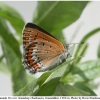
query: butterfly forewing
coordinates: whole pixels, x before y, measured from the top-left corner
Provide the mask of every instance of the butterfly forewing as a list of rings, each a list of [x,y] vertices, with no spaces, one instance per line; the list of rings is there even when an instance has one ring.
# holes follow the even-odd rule
[[[22,59],[24,67],[30,70],[31,73],[34,73],[38,71],[42,71],[50,69],[51,66],[56,65],[57,65],[57,63],[56,61],[60,60],[59,59],[59,55],[64,53],[65,49],[63,45],[55,38],[47,32],[38,26],[34,24],[30,23],[26,24],[24,29],[23,32],[23,51],[24,49],[23,55],[23,59]],[[58,63],[59,65],[59,62]]]

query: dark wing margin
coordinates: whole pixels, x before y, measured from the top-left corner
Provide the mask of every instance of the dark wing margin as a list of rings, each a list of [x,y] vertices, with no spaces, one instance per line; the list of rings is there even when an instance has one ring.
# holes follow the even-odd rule
[[[48,32],[46,31],[42,28],[35,24],[31,23],[27,23],[25,26],[25,28],[29,27],[30,28],[36,28],[46,34],[47,34],[52,37],[58,40],[58,39],[53,36]]]

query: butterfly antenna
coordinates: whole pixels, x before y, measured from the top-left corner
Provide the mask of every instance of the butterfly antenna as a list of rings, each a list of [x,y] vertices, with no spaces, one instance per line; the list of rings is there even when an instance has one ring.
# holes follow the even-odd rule
[[[72,45],[79,44],[84,44],[84,42],[79,43],[70,43],[63,46],[68,50],[69,46],[72,44]]]
[[[66,45],[75,44],[84,44],[84,42],[80,42],[82,43],[70,43]]]

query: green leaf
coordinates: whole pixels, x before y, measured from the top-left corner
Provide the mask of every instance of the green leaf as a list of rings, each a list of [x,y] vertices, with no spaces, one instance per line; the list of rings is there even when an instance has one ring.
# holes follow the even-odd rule
[[[23,88],[19,90],[19,91],[14,94],[14,96],[54,96],[52,95],[57,96],[88,96],[92,95],[89,93],[74,87],[70,85],[59,82],[59,79],[61,78],[57,77],[55,78],[54,78],[45,83],[39,88],[37,84],[37,80],[35,80],[30,83]]]
[[[100,76],[100,59],[97,60],[89,61],[79,64],[75,65],[73,65],[73,69],[70,71],[71,72],[67,74],[62,78],[62,82],[67,82],[65,83],[74,82],[79,82],[77,81],[82,82],[86,82]]]
[[[9,46],[8,44],[7,46],[7,42],[6,44],[3,40],[1,44],[2,44],[3,53],[6,59],[7,63],[7,65],[11,73],[12,80],[13,84],[13,91],[16,92],[25,85],[27,84],[26,75],[24,68],[21,63],[21,61],[16,55],[13,51]]]
[[[15,29],[18,34],[20,32],[21,33],[22,27],[21,27],[23,24],[24,23],[19,14],[14,10],[6,5],[2,3],[0,3],[0,38],[2,42],[2,47],[4,55],[5,59],[6,57],[7,66],[6,66],[9,70],[11,73],[12,83],[13,81],[12,85],[13,83],[13,92],[16,92],[17,91],[25,85],[27,84],[26,75],[26,74],[21,62],[21,53],[19,48],[20,46],[18,42],[15,38],[16,37],[15,34],[13,34],[11,33],[9,28],[8,27],[8,22],[7,24],[8,20],[10,24],[11,22],[11,24]],[[19,35],[21,36],[21,34]]]
[[[53,36],[55,36],[58,40],[62,42],[63,45],[66,45],[66,41],[67,42],[64,37],[63,34],[63,32],[57,32],[57,34],[53,34]]]
[[[37,83],[39,86],[40,87],[46,80],[51,74],[53,72],[46,72],[40,76],[37,82]]]
[[[79,89],[84,90],[84,91],[89,93],[93,96],[96,96],[96,94],[88,87],[82,83],[78,82],[77,81],[74,85],[74,87],[78,88]]]
[[[99,44],[97,54],[98,58],[100,58],[100,42]]]
[[[55,36],[56,33],[57,35],[60,31],[74,22],[79,18],[83,10],[87,4],[89,2],[85,1],[77,1],[73,2],[69,1],[38,1],[38,4],[33,18],[33,22],[45,29],[45,30],[49,32],[53,35]],[[63,39],[63,34],[61,37],[61,34],[59,38],[61,38],[62,37]]]
[[[18,42],[15,38],[11,33],[8,27],[7,26],[6,21],[2,18],[0,18],[0,37],[2,37],[3,41],[5,41],[7,44],[13,51],[17,56],[17,58],[18,56],[20,60],[21,59],[21,55],[19,47],[19,43]]]
[[[27,81],[30,82],[36,79],[36,77],[31,74],[27,74],[26,78],[27,76]]]
[[[20,14],[13,8],[12,8],[9,6],[1,2],[0,3],[0,16],[8,21],[9,21],[9,22],[16,31],[16,34],[17,32],[19,36],[23,35],[21,34],[24,24],[24,22]]]
[[[70,74],[70,72],[73,68],[73,67],[70,63],[66,66],[68,67],[63,70],[65,70],[60,80],[61,81],[63,82],[63,77],[65,77],[69,72]],[[70,52],[69,52],[71,56],[72,56],[75,46],[75,44],[70,48]],[[80,56],[75,58],[74,58],[73,62],[71,63],[73,63],[77,60],[83,58]],[[69,61],[70,61],[70,60],[69,59]]]
[[[64,84],[60,82],[59,81],[60,78],[58,77],[56,78],[54,78],[43,84],[38,91],[36,95],[37,96],[54,96],[52,95],[57,96],[86,96],[89,95],[87,96],[91,95],[88,93],[75,88],[67,84]]]
[[[10,72],[7,67],[7,65],[3,62],[0,61],[0,72],[2,72],[6,74],[10,74]]]
[[[37,80],[34,80],[28,84],[21,89],[13,95],[16,96],[32,96],[33,95],[33,91],[34,93],[38,88],[38,86],[36,84]]]
[[[4,57],[4,56],[3,54],[0,58],[0,63]],[[0,42],[1,42],[1,41],[0,40]]]
[[[57,87],[54,93],[54,96],[90,96],[92,94],[89,93],[74,87],[68,84],[60,83],[57,85]]]
[[[83,44],[82,48],[80,48],[80,52],[78,54],[82,56],[84,56],[88,48],[88,44],[84,43],[86,44]],[[75,62],[72,63],[75,64],[80,62],[82,58],[77,59]]]
[[[97,28],[93,30],[84,36],[80,42],[81,43],[82,42],[86,42],[90,37],[94,35],[100,31],[100,28]],[[78,45],[78,47],[75,53],[75,57],[80,56],[81,49],[83,49],[83,45],[85,44],[81,45]]]
[[[36,96],[52,96],[53,95],[56,88],[59,82],[60,77],[59,79],[59,77],[55,78],[54,78],[43,84],[40,88],[36,94]]]
[[[96,85],[94,80],[89,80],[89,81],[84,83],[84,85],[85,85],[91,89],[93,90],[94,89],[98,88],[99,84],[98,82]]]

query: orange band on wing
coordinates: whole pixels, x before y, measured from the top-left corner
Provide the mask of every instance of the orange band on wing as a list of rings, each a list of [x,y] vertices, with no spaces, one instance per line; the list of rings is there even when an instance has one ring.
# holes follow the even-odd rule
[[[40,67],[36,64],[34,66],[35,71],[36,70]]]

